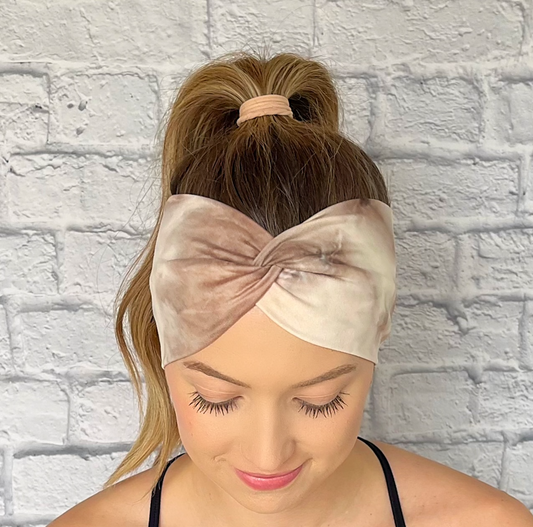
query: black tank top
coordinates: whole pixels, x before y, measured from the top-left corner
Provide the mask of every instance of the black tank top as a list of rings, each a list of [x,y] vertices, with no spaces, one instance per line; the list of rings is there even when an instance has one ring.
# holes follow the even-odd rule
[[[362,441],[370,447],[379,459],[384,472],[392,510],[395,523],[395,527],[406,527],[406,526],[394,477],[389,463],[383,452],[374,444],[368,440],[358,437]],[[168,462],[155,487],[152,492],[148,527],[159,527],[159,523],[161,499],[161,493],[164,476],[170,465],[184,453],[182,453],[170,460]]]

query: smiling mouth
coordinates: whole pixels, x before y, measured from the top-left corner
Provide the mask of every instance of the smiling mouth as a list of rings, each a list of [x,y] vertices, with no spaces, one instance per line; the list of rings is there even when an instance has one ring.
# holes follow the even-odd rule
[[[253,477],[264,478],[273,478],[286,476],[292,473],[301,468],[301,466],[294,469],[292,470],[284,473],[274,474],[266,474],[252,473],[244,471],[239,471],[245,474]]]

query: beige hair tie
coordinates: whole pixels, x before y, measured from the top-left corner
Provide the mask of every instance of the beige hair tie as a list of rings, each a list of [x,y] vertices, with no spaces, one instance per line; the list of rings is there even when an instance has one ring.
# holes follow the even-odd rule
[[[236,123],[238,127],[245,121],[259,116],[268,115],[288,115],[293,118],[293,113],[290,107],[289,100],[285,96],[272,94],[268,94],[251,98],[243,103],[240,107],[239,118]]]

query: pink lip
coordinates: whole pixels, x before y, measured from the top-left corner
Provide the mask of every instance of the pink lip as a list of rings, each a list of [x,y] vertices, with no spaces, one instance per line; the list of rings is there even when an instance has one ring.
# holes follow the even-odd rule
[[[288,473],[276,476],[262,476],[244,472],[237,469],[235,469],[237,474],[241,480],[251,487],[257,490],[275,490],[286,486],[296,478],[300,472],[303,466],[303,465]]]

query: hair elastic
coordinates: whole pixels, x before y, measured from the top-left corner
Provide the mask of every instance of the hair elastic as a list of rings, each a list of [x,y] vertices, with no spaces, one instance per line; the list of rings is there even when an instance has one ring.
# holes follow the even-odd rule
[[[293,113],[290,106],[289,101],[285,96],[273,94],[269,94],[251,98],[243,103],[240,107],[239,113],[240,117],[237,121],[237,126],[250,119],[265,115],[287,115],[293,118]]]

